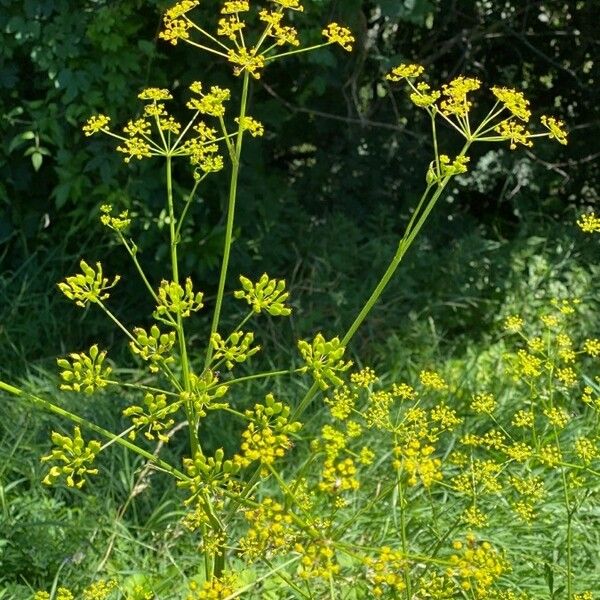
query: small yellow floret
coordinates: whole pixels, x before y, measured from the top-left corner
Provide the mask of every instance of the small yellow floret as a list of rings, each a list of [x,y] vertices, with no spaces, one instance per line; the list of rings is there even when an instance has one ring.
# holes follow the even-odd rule
[[[420,65],[414,64],[401,64],[393,68],[391,72],[386,75],[386,79],[391,80],[389,81],[397,82],[403,79],[419,77],[424,71],[424,67]]]
[[[86,136],[90,136],[100,131],[108,129],[108,123],[110,122],[110,118],[108,116],[100,114],[95,116],[90,117],[86,123],[82,128]]]
[[[498,100],[503,103],[505,107],[515,116],[525,122],[529,121],[531,114],[529,107],[529,102],[522,93],[510,88],[502,87],[492,87],[491,90]]]
[[[514,121],[502,121],[499,125],[495,127],[495,131],[504,139],[510,142],[510,149],[513,150],[517,148],[517,144],[521,144],[527,147],[531,147],[533,144],[530,139],[531,135],[525,128],[523,125]]]
[[[236,14],[240,12],[244,12],[249,11],[250,7],[248,1],[244,0],[234,0],[232,1],[226,1],[222,9],[221,10],[221,14],[225,15]]]
[[[138,98],[142,100],[151,100],[153,101],[168,100],[172,99],[172,96],[168,89],[154,88],[145,88],[139,95],[138,93]]]
[[[582,215],[578,220],[577,224],[582,231],[586,233],[600,233],[600,218],[598,217],[593,212],[591,213]]]
[[[247,131],[254,137],[259,137],[264,135],[264,125],[260,122],[256,120],[249,116],[234,119],[240,125],[243,130]]]
[[[542,115],[541,120],[542,125],[547,128],[549,132],[548,135],[551,139],[556,139],[560,144],[567,145],[567,134],[564,122],[553,117],[549,117],[545,115]]]
[[[345,51],[352,51],[352,45],[355,41],[355,39],[351,32],[348,28],[341,26],[334,22],[328,25],[322,32],[323,36],[331,43],[338,43]]]
[[[586,339],[584,343],[583,348],[584,352],[590,356],[595,357],[600,356],[600,339]]]
[[[261,71],[265,66],[265,59],[262,54],[258,54],[256,48],[241,48],[237,50],[229,50],[228,57],[229,62],[235,65],[234,69],[234,73],[237,77],[245,70],[249,72],[255,79],[260,79],[261,75]]]
[[[285,8],[302,12],[304,9],[299,0],[272,0],[277,4]]]
[[[520,316],[516,315],[509,315],[505,320],[504,324],[504,328],[508,331],[513,332],[517,332],[521,330],[524,324],[523,320]]]

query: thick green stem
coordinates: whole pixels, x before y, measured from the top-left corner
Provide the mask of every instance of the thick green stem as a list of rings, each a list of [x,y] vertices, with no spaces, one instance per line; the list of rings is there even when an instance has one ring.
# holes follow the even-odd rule
[[[228,203],[227,216],[226,232],[223,257],[216,301],[209,339],[204,368],[207,369],[210,365],[213,353],[213,348],[210,341],[218,329],[231,251],[239,175],[244,132],[242,121],[246,115],[249,87],[249,74],[245,70],[244,75],[239,120],[239,127],[236,140],[235,153],[232,159],[232,168]]]
[[[68,419],[72,422],[82,426],[97,433],[107,439],[126,448],[131,451],[143,457],[177,479],[182,481],[190,479],[187,476],[156,456],[133,443],[91,422],[56,405],[40,397],[21,389],[0,381],[0,389],[18,397],[23,398],[35,405],[49,412]]]

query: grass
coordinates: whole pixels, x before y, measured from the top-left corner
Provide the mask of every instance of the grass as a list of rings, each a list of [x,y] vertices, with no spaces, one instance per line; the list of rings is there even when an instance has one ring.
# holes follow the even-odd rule
[[[28,600],[35,589],[49,589],[57,582],[75,587],[85,584],[99,572],[119,574],[133,599],[136,585],[154,587],[161,599],[182,597],[187,578],[202,574],[196,540],[181,527],[182,497],[163,476],[117,448],[101,461],[101,473],[86,494],[41,486],[43,468],[38,459],[49,450],[48,431],[67,427],[65,423],[2,397],[0,416],[0,599]],[[424,246],[414,252],[411,264],[384,299],[356,346],[361,359],[375,367],[383,381],[413,379],[420,369],[435,367],[454,382],[453,406],[463,415],[468,409],[469,394],[483,386],[498,386],[492,390],[510,406],[511,397],[497,381],[502,380],[501,362],[508,343],[498,332],[498,321],[512,312],[532,316],[553,297],[580,295],[587,307],[575,333],[595,337],[599,332],[593,316],[598,291],[596,265],[589,261],[594,252],[568,235],[558,236],[554,225],[539,236],[523,235],[508,243],[470,236],[458,240],[454,249],[436,269],[424,269],[426,254]],[[507,577],[534,598],[564,598],[564,534],[555,526],[565,518],[557,493],[543,507],[543,517],[531,525],[505,527],[511,518],[505,498],[499,493],[492,525],[495,543],[515,558],[513,570]],[[309,318],[300,311],[286,335],[304,335],[319,320],[331,323],[332,330],[359,303],[362,290],[354,290],[347,281],[385,253],[385,238],[381,247],[368,239],[358,253],[361,257],[348,276],[341,274],[335,291],[326,290],[325,281],[339,271],[334,258],[301,273],[294,284],[299,297],[316,290],[317,300],[308,306]],[[587,485],[590,502],[573,521],[576,591],[599,588],[595,567],[600,541],[600,481]],[[62,404],[94,417],[96,422],[117,432],[124,425],[119,413],[133,398],[105,393],[82,406],[81,401],[56,390],[56,375],[42,359],[43,368],[30,368],[24,384],[42,395],[58,398]],[[382,543],[397,534],[399,517],[393,496],[380,503],[375,511],[350,523],[347,538],[358,536],[362,530],[379,530]],[[447,533],[431,521],[428,501],[424,495],[417,502],[407,525],[408,537],[416,544],[430,544]],[[209,420],[203,430],[205,445],[209,450],[224,446],[232,452],[239,428],[221,414]],[[14,341],[22,331],[23,348],[33,338],[25,336],[24,322],[14,322],[16,314],[30,314],[37,295],[16,292],[9,284],[12,305],[11,332]],[[276,349],[277,363],[263,365],[270,370],[297,360],[289,344],[278,339],[274,330],[265,328],[261,342]],[[283,581],[276,576],[256,587],[250,598],[298,598],[300,593],[282,589]],[[381,492],[381,462],[389,453],[374,437],[370,442],[378,458],[363,485],[374,495]],[[311,410],[303,438],[312,439],[329,418],[323,406]],[[241,408],[273,389],[258,381],[234,401]],[[276,381],[274,393],[290,400],[302,394],[283,379]],[[176,433],[163,456],[177,457],[186,443],[185,436]],[[446,513],[440,520],[448,526],[462,507],[444,504]],[[342,309],[328,322],[326,307],[336,303]],[[558,473],[546,482],[550,491],[561,487]],[[291,460],[301,462],[304,453],[300,444]],[[57,308],[49,305],[38,316],[41,324],[46,317],[45,311]],[[15,363],[30,359],[15,351]],[[278,566],[265,561],[262,566],[268,572]],[[55,323],[50,331],[57,335],[61,324]],[[481,271],[481,265],[502,263]],[[446,274],[435,284],[436,272]],[[242,575],[250,580],[254,574],[247,571]]]

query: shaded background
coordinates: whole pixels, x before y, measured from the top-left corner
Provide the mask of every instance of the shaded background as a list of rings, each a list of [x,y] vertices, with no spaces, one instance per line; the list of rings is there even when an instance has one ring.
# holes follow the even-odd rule
[[[478,77],[487,85],[509,85],[523,90],[531,101],[534,121],[542,114],[553,114],[568,122],[571,140],[567,147],[544,141],[531,150],[478,146],[471,160],[472,170],[440,205],[421,242],[355,344],[358,350],[368,342],[406,336],[423,315],[432,320],[448,342],[485,334],[507,292],[520,284],[519,257],[550,252],[549,270],[592,249],[569,250],[569,241],[555,246],[559,236],[577,237],[572,226],[578,213],[598,202],[598,42],[594,29],[600,7],[597,1],[380,0],[307,1],[305,14],[294,14],[304,40],[318,40],[324,23],[334,20],[350,25],[358,40],[352,55],[336,47],[275,63],[254,86],[251,113],[265,122],[268,134],[261,141],[250,140],[245,154],[230,286],[240,272],[250,276],[266,272],[290,281],[297,307],[292,334],[309,337],[317,328],[334,333],[349,322],[390,258],[410,208],[423,190],[423,174],[431,158],[430,137],[426,116],[397,91],[393,94],[382,75],[401,60],[424,64],[434,86],[460,73]],[[19,373],[33,365],[48,365],[57,354],[84,347],[93,340],[119,346],[102,316],[77,310],[59,294],[54,284],[76,268],[79,258],[104,261],[107,273],[133,274],[123,252],[98,224],[98,206],[107,201],[138,216],[133,232],[153,282],[163,274],[167,254],[162,175],[150,160],[126,166],[105,139],[83,137],[80,126],[91,113],[104,112],[121,124],[139,109],[134,97],[144,86],[168,86],[181,101],[191,80],[236,87],[229,68],[183,44],[173,47],[157,40],[162,11],[171,4],[157,0],[134,1],[0,0],[0,371]],[[209,296],[214,292],[223,240],[226,176],[211,177],[201,191],[185,233],[186,249],[183,268]],[[127,323],[151,307],[133,277],[113,295],[113,306]],[[218,2],[203,0],[196,14],[199,20],[214,20]],[[443,135],[442,148],[450,154],[458,140]],[[190,184],[187,172],[176,173],[181,192]]]

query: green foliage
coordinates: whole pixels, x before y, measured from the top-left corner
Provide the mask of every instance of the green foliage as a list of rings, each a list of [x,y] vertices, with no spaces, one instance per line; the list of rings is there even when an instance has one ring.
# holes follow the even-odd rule
[[[421,79],[423,67],[403,63],[381,78],[389,64],[370,48],[374,42],[387,51],[402,48],[396,20],[414,26],[411,42],[423,38],[440,16],[443,2],[343,3],[338,12],[361,22],[357,57],[352,62],[348,124],[376,117],[393,121],[394,136],[376,146],[377,135],[348,131],[337,147],[359,150],[339,161],[314,160],[328,127],[290,128],[298,114],[341,118],[306,106],[329,101],[340,62],[327,48],[320,59],[288,52],[297,69],[266,71],[300,92],[292,104],[268,84],[251,95],[267,64],[281,57],[280,42],[296,47],[296,29],[280,26],[282,11],[259,16],[269,25],[257,43],[273,37],[274,47],[258,52],[238,44],[239,14],[247,12],[246,2],[226,2],[219,25],[213,15],[193,28],[186,15],[198,2],[186,1],[167,11],[159,37],[176,45],[214,25],[234,46],[222,55],[223,43],[209,51],[226,59],[243,82],[239,94],[189,81],[182,59],[175,70],[195,95],[187,106],[196,113],[185,127],[176,108],[168,117],[159,101],[173,97],[164,88],[147,88],[137,97],[151,103],[118,134],[105,114],[90,117],[83,129],[87,136],[102,132],[118,138],[125,163],[164,156],[165,170],[141,168],[143,184],[112,196],[92,182],[91,202],[103,194],[110,203],[100,207],[100,219],[133,260],[130,275],[141,276],[148,312],[170,330],[165,335],[149,318],[133,329],[128,324],[141,313],[135,292],[109,308],[104,303],[116,281],[103,277],[102,265],[78,261],[83,273],[66,279],[58,288],[81,308],[98,307],[116,325],[135,357],[145,360],[151,376],[109,363],[98,345],[59,361],[63,390],[92,394],[105,387],[96,404],[81,405],[27,385],[16,387],[0,381],[0,390],[77,424],[71,436],[54,431],[45,484],[62,479],[77,491],[91,474],[117,496],[125,492],[111,527],[99,536],[102,558],[86,560],[86,574],[64,566],[35,565],[23,578],[56,591],[37,593],[36,600],[83,598],[127,597],[225,598],[238,593],[253,597],[344,597],[481,598],[492,600],[537,597],[546,587],[552,596],[589,600],[586,574],[598,540],[586,536],[587,506],[596,507],[598,386],[588,358],[600,354],[600,341],[588,334],[587,314],[571,294],[594,295],[591,271],[572,260],[576,242],[509,233],[510,242],[492,226],[510,227],[510,219],[493,219],[491,228],[470,209],[459,206],[436,220],[459,222],[466,235],[439,227],[426,238],[420,232],[447,187],[453,204],[464,187],[492,193],[507,169],[503,152],[469,156],[474,142],[508,142],[512,150],[542,135],[566,143],[562,121],[542,115],[543,135],[524,129],[532,113],[520,91],[491,88],[500,104],[486,114],[470,94],[481,85],[474,77],[456,77],[437,92]],[[373,199],[367,225],[347,217],[344,248],[326,255],[322,269],[343,278],[349,240],[365,250],[349,271],[373,290],[370,296],[355,285],[326,292],[338,304],[326,329],[346,330],[345,336],[298,342],[302,363],[283,350],[275,355],[293,368],[275,371],[268,358],[266,372],[249,370],[247,360],[258,353],[255,336],[271,333],[271,322],[250,332],[245,325],[258,313],[291,316],[285,282],[264,275],[255,283],[245,276],[233,296],[250,304],[251,313],[223,318],[230,265],[249,263],[246,272],[262,272],[251,260],[270,257],[284,269],[291,256],[285,227],[272,229],[267,212],[306,220],[314,230],[302,238],[305,252],[334,243],[328,223],[335,215],[321,204],[345,186],[354,196],[368,185],[364,198]],[[347,347],[366,317],[393,314],[396,306],[414,306],[410,294],[421,301],[431,333],[408,308],[404,325],[420,344],[392,335],[373,318],[361,342],[381,336],[390,373],[383,377],[368,367],[348,374]],[[102,51],[127,48],[118,38],[138,34],[144,19],[135,21],[136,2],[117,9],[101,5],[85,33]],[[398,129],[417,131],[390,183],[394,194],[400,180],[426,190],[403,221],[396,216],[397,203],[381,208],[387,193],[380,170],[395,164]],[[210,272],[216,250],[197,266],[196,253],[184,250],[199,240],[195,222],[207,216],[205,233],[224,246],[216,297],[195,290],[191,280]],[[22,150],[36,176],[47,165],[52,139],[30,127],[14,136],[8,151]],[[355,36],[335,23],[323,27],[318,9],[307,20],[302,42],[320,47],[335,43],[349,51]],[[557,166],[527,154],[514,177],[515,189],[531,184],[531,198],[544,193],[553,207],[558,193],[545,179],[536,190],[538,167]],[[207,188],[206,199],[227,199],[225,227],[219,226],[220,210],[204,205],[204,178],[221,170],[229,159],[229,192],[221,182]],[[411,87],[406,97],[430,119],[397,119],[408,101],[393,94],[389,84],[402,80]],[[314,381],[294,408],[275,395],[296,396],[286,377],[310,372]],[[135,500],[146,488],[169,477],[185,495],[169,490],[166,501]],[[323,391],[331,413],[304,427],[298,419]],[[242,143],[267,131],[285,132],[242,161]],[[77,97],[81,77],[71,72],[55,76],[67,104]],[[298,315],[288,328],[315,329],[323,310]],[[476,1],[463,15],[498,19],[494,7]],[[414,242],[407,278],[394,288],[391,279]],[[277,10],[291,9],[290,24],[302,23],[298,0],[276,0]],[[431,269],[430,253],[436,249],[451,287]],[[271,182],[261,208],[243,196]],[[291,111],[284,117],[273,104],[252,105],[264,92]],[[17,19],[6,26],[18,41],[30,25]],[[212,324],[191,318],[205,303],[212,308]],[[201,121],[191,128],[200,113],[218,118],[219,134]],[[507,4],[504,35],[513,35],[510,19],[523,13]],[[252,400],[261,381],[270,382],[264,405]],[[11,240],[6,256],[11,260],[30,249]],[[142,545],[167,553],[168,561],[157,565]],[[540,511],[544,517],[532,530],[507,525],[515,516],[531,527]],[[189,158],[194,182],[191,193],[180,161]],[[538,21],[566,25],[543,6]],[[583,231],[598,231],[595,215],[580,219]],[[80,425],[108,440],[85,442]],[[422,124],[432,127],[432,150],[423,143]],[[398,299],[373,311],[384,290]],[[240,106],[237,119],[225,112],[224,100]],[[52,4],[46,14],[26,3],[42,22],[60,3]],[[311,187],[318,186],[306,200],[286,201]],[[446,307],[462,294],[468,310]],[[453,129],[464,140],[460,151],[447,134]],[[90,583],[88,575],[100,572],[116,577]],[[492,273],[491,264],[503,253],[501,273]],[[515,541],[530,534],[532,552]],[[545,581],[530,567],[545,564]],[[264,157],[285,157],[274,169]],[[505,319],[507,333],[498,333],[498,319]],[[529,72],[520,83],[535,88]],[[324,71],[315,78],[309,72],[316,64]],[[69,204],[54,197],[57,212]],[[165,176],[166,195],[156,193]],[[383,162],[381,148],[394,148]],[[195,131],[184,143],[180,131]]]

